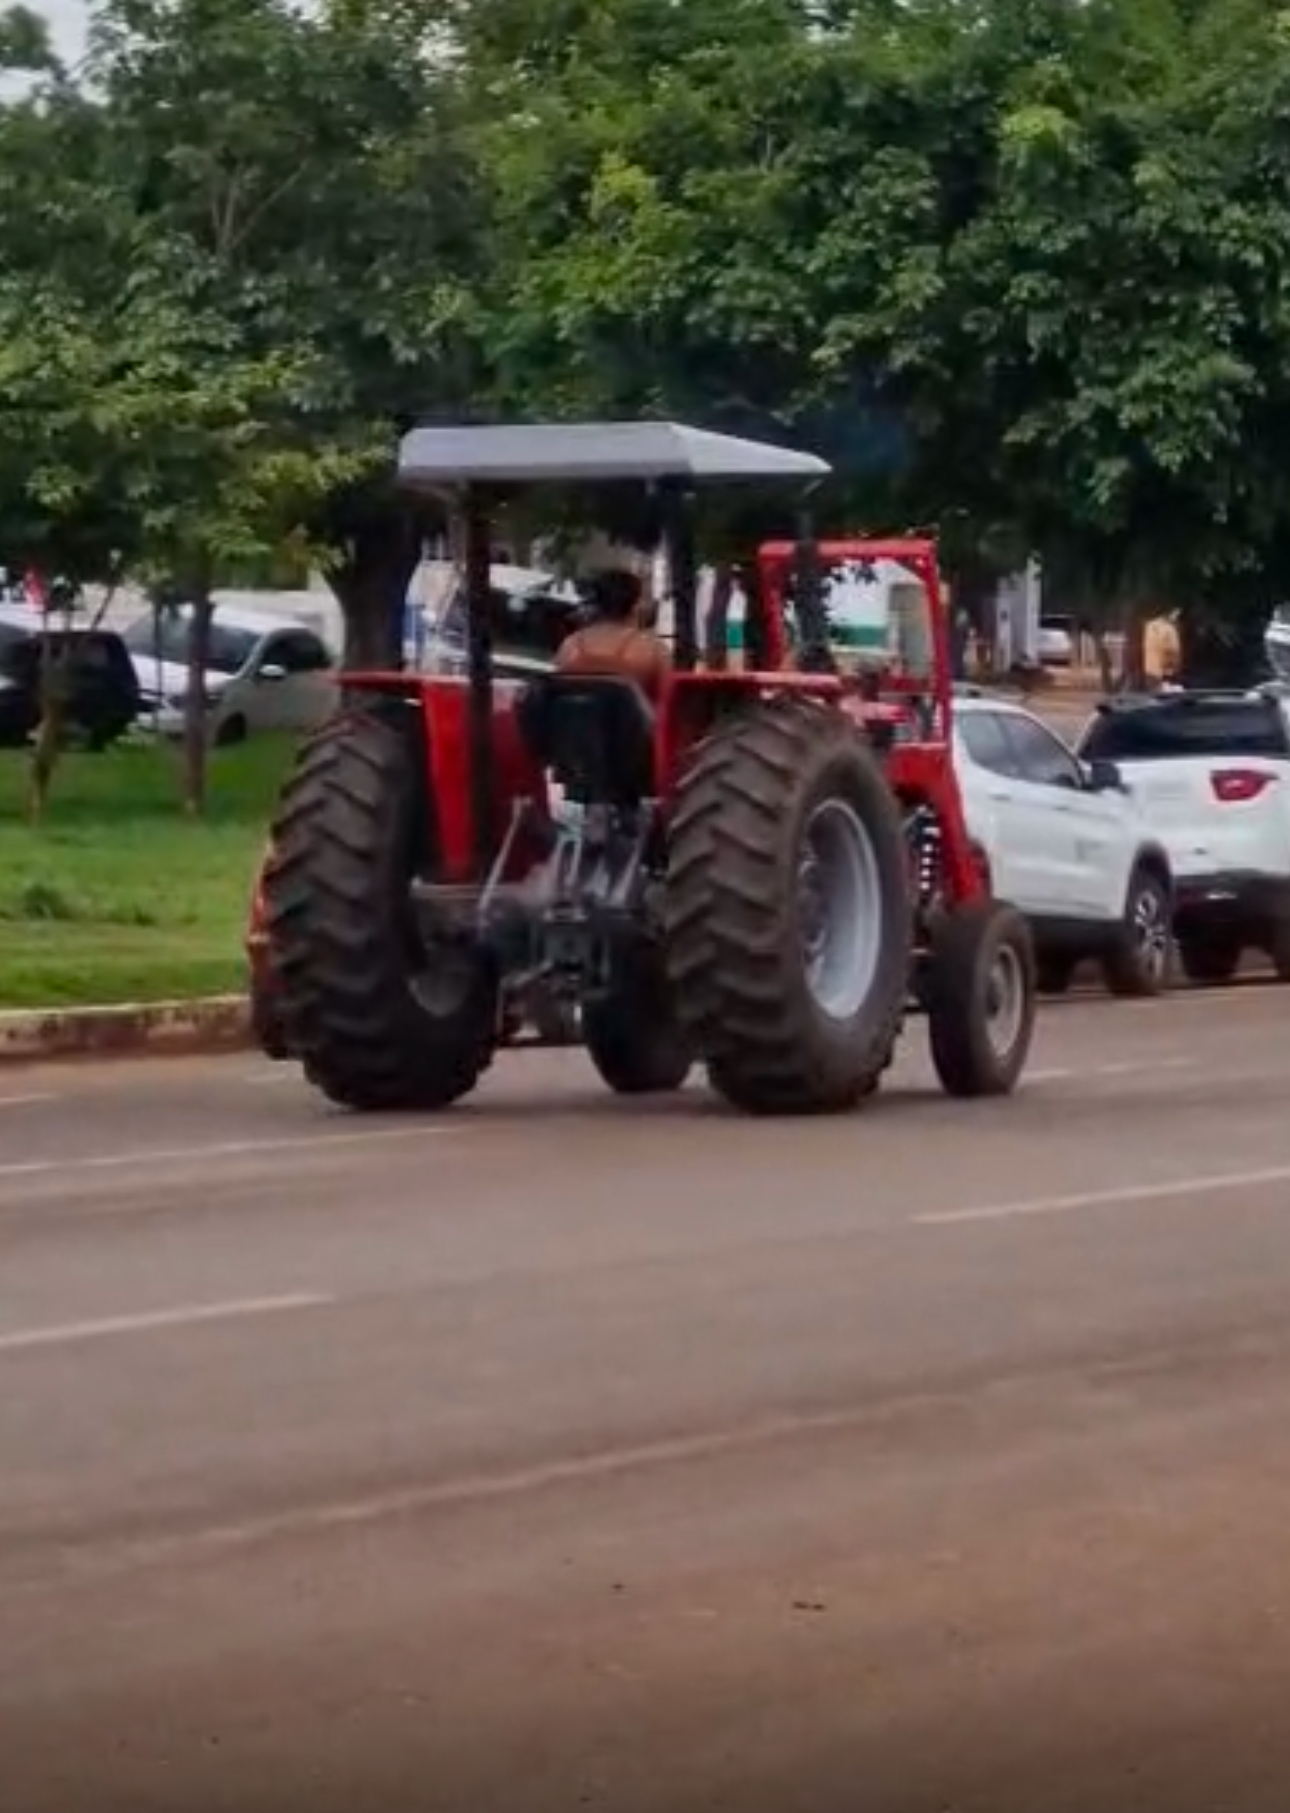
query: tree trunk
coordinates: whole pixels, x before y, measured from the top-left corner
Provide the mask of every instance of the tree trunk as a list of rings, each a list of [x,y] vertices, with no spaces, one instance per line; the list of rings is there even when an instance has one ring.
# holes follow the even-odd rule
[[[32,745],[29,770],[28,814],[32,824],[38,824],[43,818],[58,763],[64,748],[75,680],[73,650],[68,632],[71,621],[71,608],[64,598],[61,629],[63,633],[56,648],[51,620],[53,598],[46,602],[39,645],[38,666],[38,687],[40,718]]]
[[[408,592],[422,555],[421,527],[409,513],[391,512],[378,515],[347,538],[343,561],[329,574],[329,581],[343,612],[345,628],[344,666],[353,669],[401,670],[403,663],[403,628]]]
[[[206,684],[213,606],[208,583],[204,580],[192,589],[187,651],[187,673],[184,716],[183,796],[185,810],[192,816],[204,815],[206,804],[207,756],[209,730],[206,695]]]
[[[1115,690],[1115,677],[1112,653],[1104,626],[1095,632],[1094,644],[1099,683],[1103,693],[1109,695]]]
[[[1121,684],[1125,691],[1141,691],[1145,685],[1145,607],[1139,600],[1131,600],[1125,604],[1122,619],[1124,640],[1121,664]]]
[[[28,815],[32,824],[39,824],[43,819],[56,769],[65,744],[67,719],[72,683],[71,651],[66,644],[55,654],[47,629],[41,639],[39,685],[41,714],[30,757],[28,797]]]

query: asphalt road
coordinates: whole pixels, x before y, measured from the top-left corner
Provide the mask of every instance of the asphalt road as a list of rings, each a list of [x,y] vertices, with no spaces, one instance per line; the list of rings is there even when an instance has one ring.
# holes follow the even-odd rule
[[[538,1055],[504,1064],[474,1102],[440,1122],[355,1121],[322,1109],[294,1079],[248,1058],[8,1072],[0,1080],[0,1807],[7,1813],[537,1813],[586,1807],[622,1813],[1116,1813],[1283,1812],[1290,1801],[1290,1155],[1285,992],[1254,986],[1139,1005],[1077,1000],[1045,1008],[1030,1081],[1011,1102],[952,1105],[932,1091],[917,1026],[890,1089],[854,1119],[806,1126],[740,1122],[696,1091],[635,1112],[599,1093],[576,1055]]]

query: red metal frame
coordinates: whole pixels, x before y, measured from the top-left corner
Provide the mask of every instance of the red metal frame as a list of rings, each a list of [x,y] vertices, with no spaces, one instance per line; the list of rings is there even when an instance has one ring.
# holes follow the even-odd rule
[[[659,703],[656,760],[662,794],[668,798],[689,747],[707,732],[715,716],[749,692],[766,696],[794,692],[829,700],[865,727],[884,725],[919,733],[894,742],[886,758],[886,770],[894,791],[907,806],[928,805],[936,812],[941,827],[947,888],[952,901],[975,899],[988,890],[979,863],[974,860],[952,758],[952,691],[949,629],[935,543],[927,538],[858,538],[823,541],[817,551],[824,568],[847,560],[898,563],[921,583],[928,600],[933,665],[929,675],[911,675],[892,667],[876,675],[878,697],[868,696],[867,683],[858,676],[781,671],[790,651],[786,632],[785,595],[799,556],[792,542],[768,542],[757,551],[766,651],[772,671],[727,670],[672,675]],[[926,735],[919,707],[930,706],[934,734]]]
[[[952,654],[945,602],[935,542],[922,538],[859,538],[822,541],[816,549],[823,569],[849,561],[875,564],[885,561],[902,566],[921,584],[927,598],[933,645],[932,695],[938,723],[950,723]],[[763,544],[757,556],[768,619],[768,633],[779,640],[770,650],[775,663],[785,660],[788,652],[785,603],[787,587],[799,556],[795,544],[782,541]],[[927,694],[927,676],[906,676],[893,668],[882,677],[884,692]]]
[[[926,804],[936,812],[940,823],[948,894],[953,901],[975,899],[985,891],[981,869],[973,856],[952,756],[952,655],[947,611],[936,546],[930,538],[861,538],[830,539],[817,544],[817,556],[824,569],[848,561],[898,564],[920,583],[926,596],[931,633],[932,673],[912,676],[893,666],[879,672],[876,699],[863,698],[859,679],[841,678],[840,707],[864,724],[887,721],[921,730],[919,736],[894,743],[885,764],[893,790],[909,805]],[[799,554],[792,542],[764,543],[757,556],[769,631],[784,638],[780,660],[787,658],[784,597]],[[915,705],[920,701],[930,704],[933,732],[928,738]]]

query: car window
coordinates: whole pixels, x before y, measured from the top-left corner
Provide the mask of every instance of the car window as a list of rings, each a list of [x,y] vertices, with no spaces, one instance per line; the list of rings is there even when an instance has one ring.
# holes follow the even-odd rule
[[[85,670],[110,671],[116,666],[114,643],[107,638],[90,633],[61,644],[65,648],[69,647],[73,658]]]
[[[572,601],[554,598],[548,593],[508,594],[494,592],[491,597],[491,627],[495,650],[500,654],[512,654],[538,660],[553,660],[561,644],[579,622],[579,606]]]
[[[321,671],[331,666],[326,648],[314,635],[306,630],[284,632],[275,636],[265,644],[259,665],[278,665],[291,674]]]
[[[1285,757],[1290,751],[1290,737],[1279,703],[1270,699],[1184,699],[1154,702],[1135,710],[1100,712],[1085,732],[1080,752],[1089,760],[1140,761],[1186,757],[1235,756]]]
[[[31,665],[30,657],[24,652],[34,646],[34,638],[28,630],[0,622],[0,673],[11,679],[25,680]]]
[[[489,625],[495,657],[518,656],[540,661],[553,661],[560,645],[581,620],[581,607],[576,601],[543,592],[510,592],[494,586],[489,593]],[[465,639],[464,597],[459,589],[443,618],[439,635],[447,642],[464,647]]]
[[[957,720],[957,728],[971,760],[982,768],[1002,774],[1010,774],[1013,770],[1012,752],[1004,731],[1001,713],[974,710],[960,713]]]
[[[1062,740],[1035,719],[1012,713],[1002,716],[1003,728],[1011,750],[1014,773],[1021,779],[1039,785],[1080,785],[1081,775],[1077,761]]]
[[[0,625],[0,673],[21,684],[34,684],[47,649],[50,659],[66,663],[80,679],[125,679],[125,685],[133,684],[133,670],[122,639],[113,631],[51,629],[44,632],[29,632],[7,625]]]
[[[187,666],[190,612],[185,608],[175,613],[164,613],[158,621],[151,613],[138,619],[125,632],[124,640],[131,653],[147,658],[158,657],[164,662]],[[210,626],[207,667],[209,671],[226,676],[235,675],[244,667],[261,639],[259,633],[222,622],[216,615]]]

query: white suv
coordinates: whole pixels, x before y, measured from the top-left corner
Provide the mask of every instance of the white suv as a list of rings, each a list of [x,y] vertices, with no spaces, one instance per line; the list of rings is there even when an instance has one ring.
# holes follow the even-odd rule
[[[1176,893],[1174,929],[1182,968],[1191,981],[1217,983],[1231,979],[1248,947],[1266,951],[1280,979],[1290,981],[1290,733],[1280,702],[1268,694],[1212,691],[1173,692],[1105,700],[1083,731],[1078,748],[1085,759],[1113,761],[1169,853]]]
[[[1152,996],[1168,986],[1173,885],[1169,856],[1122,785],[1113,762],[1082,763],[1051,729],[1026,709],[1000,697],[959,693],[954,702],[954,752],[969,834],[988,866],[993,892],[1018,907],[1030,922],[1038,956],[1041,988],[1062,993],[1082,959],[1097,958],[1111,992],[1127,996]]]

